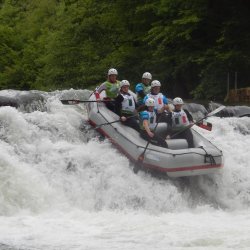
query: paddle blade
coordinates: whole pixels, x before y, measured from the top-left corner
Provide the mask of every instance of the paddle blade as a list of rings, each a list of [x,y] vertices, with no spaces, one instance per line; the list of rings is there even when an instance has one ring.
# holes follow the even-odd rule
[[[136,175],[138,173],[141,168],[140,164],[138,163],[136,163],[133,169],[133,171]]]
[[[146,154],[141,154],[138,158],[138,162],[142,163],[144,160],[144,155]]]
[[[141,171],[143,168],[143,164],[145,152],[145,149],[144,152],[141,154],[140,155],[137,160],[137,161],[134,166],[133,171],[136,175],[140,169]]]
[[[225,109],[225,105],[224,107],[223,105],[219,107],[208,114],[207,115],[206,117],[209,117],[219,112],[224,109]]]

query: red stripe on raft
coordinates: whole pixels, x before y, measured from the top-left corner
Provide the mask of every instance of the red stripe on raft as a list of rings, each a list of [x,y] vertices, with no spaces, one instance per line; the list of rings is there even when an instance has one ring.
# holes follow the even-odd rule
[[[213,130],[212,129],[212,126],[210,126],[203,124],[199,124],[198,126],[209,131]]]
[[[145,163],[142,164],[147,168],[154,169],[163,172],[173,172],[188,171],[201,170],[205,169],[222,168],[223,166],[223,164],[208,165],[202,165],[186,167],[165,168],[164,168],[153,165]],[[136,160],[125,150],[108,135],[105,131],[100,128],[97,129],[97,130],[111,141],[116,147],[132,161],[137,164],[137,160]],[[89,123],[94,126],[96,126],[96,125],[93,121],[89,120]]]

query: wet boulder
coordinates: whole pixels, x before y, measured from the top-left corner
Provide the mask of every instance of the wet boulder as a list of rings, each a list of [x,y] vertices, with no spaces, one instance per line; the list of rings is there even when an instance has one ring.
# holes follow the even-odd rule
[[[219,117],[250,117],[250,107],[248,106],[225,106],[227,107],[216,114],[215,115]],[[222,105],[222,104],[211,102],[209,104],[209,110],[211,110],[211,111],[217,108]]]
[[[13,107],[18,108],[19,105],[18,104],[17,99],[16,99],[12,97],[0,96],[0,106],[9,106]]]

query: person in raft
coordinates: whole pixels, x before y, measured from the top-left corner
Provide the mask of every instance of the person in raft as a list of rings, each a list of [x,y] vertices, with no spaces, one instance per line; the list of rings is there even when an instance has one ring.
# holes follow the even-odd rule
[[[138,131],[139,132],[140,131],[140,127],[136,117],[136,103],[134,98],[129,92],[129,90],[130,84],[128,80],[122,80],[120,83],[120,91],[118,95],[115,99],[115,104],[117,112],[116,112],[120,117],[121,120],[123,124],[132,128]]]
[[[189,149],[194,147],[193,135],[191,129],[187,127],[194,122],[192,115],[185,109],[182,108],[183,104],[184,104],[183,100],[179,97],[177,97],[173,99],[174,110],[169,114],[169,119],[168,123],[171,127],[171,131],[170,136],[175,134],[178,133],[177,135],[172,138],[175,139],[187,139]]]
[[[108,70],[107,79],[106,81],[102,83],[98,90],[99,94],[100,93],[104,90],[106,91],[106,96],[103,100],[107,101],[105,103],[108,109],[109,109],[114,112],[116,111],[115,108],[115,104],[114,100],[117,96],[119,92],[120,88],[120,81],[117,80],[118,72],[115,68],[112,68]]]
[[[135,91],[137,95],[137,101],[138,105],[143,105],[143,100],[145,96],[149,93],[151,88],[150,83],[152,79],[152,77],[151,73],[147,72],[144,72],[142,76],[142,82],[137,84],[136,83]]]
[[[160,81],[156,80],[153,80],[151,83],[151,88],[150,93],[147,94],[144,99],[144,104],[148,98],[151,98],[155,100],[155,108],[157,111],[157,122],[167,122],[168,120],[168,111],[170,111],[168,104],[168,100],[165,95],[163,95],[160,91],[161,85]]]
[[[156,145],[167,148],[168,146],[165,140],[155,134],[155,129],[157,124],[156,119],[157,119],[156,116],[155,104],[155,100],[152,98],[148,98],[145,102],[145,110],[141,112],[140,113],[140,128],[141,128],[140,132],[140,136],[144,139],[155,145]]]

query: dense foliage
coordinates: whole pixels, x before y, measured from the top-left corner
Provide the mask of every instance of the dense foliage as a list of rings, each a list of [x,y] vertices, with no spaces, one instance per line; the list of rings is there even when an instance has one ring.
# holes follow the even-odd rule
[[[150,71],[155,79],[160,80],[164,86],[164,92],[171,97],[177,95],[187,98],[212,98],[220,99],[224,97],[226,92],[227,74],[231,74],[232,85],[234,72],[238,72],[238,86],[244,87],[250,84],[250,31],[248,27],[250,22],[250,2],[246,0],[192,0],[188,1],[178,0],[118,0],[114,1],[108,0],[0,0],[0,89],[10,88],[24,90],[34,89],[49,90],[72,88],[89,88],[94,85],[100,84],[106,77],[107,68],[114,67],[118,69],[120,79],[127,79],[133,83],[140,81],[141,75],[144,71]]]

